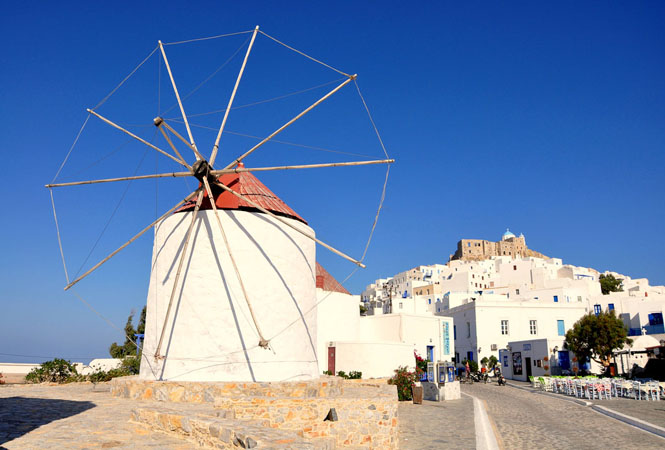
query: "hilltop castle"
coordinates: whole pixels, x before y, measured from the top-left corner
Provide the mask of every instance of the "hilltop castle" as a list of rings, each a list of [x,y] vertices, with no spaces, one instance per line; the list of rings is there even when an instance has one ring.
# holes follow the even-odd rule
[[[518,238],[508,228],[499,242],[495,242],[477,239],[463,239],[458,242],[455,254],[451,256],[450,260],[463,260],[470,261],[487,259],[493,256],[525,257],[530,256],[548,259],[545,255],[529,249],[526,245],[525,238],[522,233]]]

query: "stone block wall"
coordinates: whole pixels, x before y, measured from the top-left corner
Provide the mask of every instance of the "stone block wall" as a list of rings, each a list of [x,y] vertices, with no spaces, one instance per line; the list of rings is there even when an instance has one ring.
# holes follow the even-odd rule
[[[310,441],[319,439],[333,442],[336,447],[359,447],[389,449],[398,447],[397,423],[398,425],[396,387],[389,385],[383,380],[344,380],[337,377],[324,377],[312,381],[257,383],[148,381],[132,377],[113,379],[111,386],[112,395],[140,400],[154,400],[173,403],[185,402],[210,404],[217,412],[218,416],[251,422],[266,428],[295,432],[299,436]],[[337,421],[324,421],[332,407],[336,411]]]

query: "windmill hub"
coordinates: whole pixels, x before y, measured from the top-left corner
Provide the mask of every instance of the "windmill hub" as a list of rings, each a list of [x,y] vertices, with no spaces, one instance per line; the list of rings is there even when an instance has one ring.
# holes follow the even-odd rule
[[[192,172],[195,177],[203,184],[203,177],[210,179],[210,171],[211,169],[209,163],[205,160],[197,160],[192,166]]]

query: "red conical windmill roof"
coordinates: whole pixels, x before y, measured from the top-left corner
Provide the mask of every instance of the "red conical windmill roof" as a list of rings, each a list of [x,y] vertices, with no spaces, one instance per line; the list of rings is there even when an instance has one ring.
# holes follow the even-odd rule
[[[261,182],[250,172],[238,172],[220,175],[218,181],[267,210],[278,215],[295,219],[307,224],[305,220],[286,204]],[[247,202],[224,190],[220,193],[215,191],[222,189],[212,186],[217,209],[259,211],[254,207]],[[176,212],[190,211],[194,209],[195,205],[195,201],[189,201]],[[211,209],[211,205],[206,194],[199,209]],[[245,166],[242,162],[238,164],[239,169]]]

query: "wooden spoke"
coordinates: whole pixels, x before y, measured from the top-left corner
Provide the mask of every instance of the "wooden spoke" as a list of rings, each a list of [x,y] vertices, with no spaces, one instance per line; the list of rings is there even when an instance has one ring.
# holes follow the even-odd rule
[[[157,359],[161,357],[160,353],[170,313],[175,295],[177,291],[179,278],[186,255],[189,242],[193,231],[196,218],[200,208],[204,193],[203,190],[199,190],[196,204],[183,247],[181,256],[175,278],[162,329],[161,328],[161,333],[154,357]]]
[[[264,338],[256,317],[239,270],[236,262],[231,250],[226,234],[222,225],[209,182],[204,176],[203,180],[207,194],[215,214],[216,219],[226,248],[232,263],[236,276],[238,280],[245,300],[259,337],[259,346],[266,348],[268,347],[268,341]]]
[[[196,147],[186,115],[184,109],[182,102],[180,98],[174,78],[171,70],[170,65],[166,56],[163,44],[162,44],[161,39],[158,43],[169,75],[176,98],[185,124],[190,141],[192,147]],[[198,158],[198,154],[196,159],[204,159],[202,158]]]
[[[192,167],[188,164],[172,142],[167,133],[162,127],[163,123],[164,123],[163,119],[159,118],[155,120],[158,128],[162,134],[169,145],[190,171],[192,170]]]
[[[357,78],[357,74],[352,76],[311,105],[271,134],[242,155],[224,168],[227,169],[236,165],[252,153],[288,127],[324,101],[352,81]]]
[[[191,149],[195,154],[197,158],[197,160],[203,160],[204,158],[199,152],[195,145],[194,145],[190,143],[174,129],[167,123],[164,120],[161,125],[165,127],[170,131]]]
[[[230,188],[219,182],[215,184],[230,193],[243,200],[255,208],[298,232],[311,239],[339,256],[352,262],[362,268],[366,267],[365,265],[342,252],[325,243],[308,233],[295,226],[285,219],[267,210],[243,195],[236,192]]]
[[[168,173],[145,175],[126,177],[92,180],[72,182],[63,183],[49,184],[45,185],[46,188],[72,186],[93,184],[133,180],[148,179],[171,177],[181,177],[192,176],[191,172],[171,172],[173,173]]]
[[[127,134],[137,140],[143,143],[151,148],[170,158],[176,162],[186,167],[186,164],[181,161],[167,152],[161,149],[141,138],[99,114],[91,109],[86,109],[89,113],[94,115],[99,118],[103,121],[117,129]]]
[[[232,169],[210,170],[210,174],[215,176],[230,173],[285,170],[334,167],[371,165],[372,164],[394,163],[394,159],[389,159],[385,160],[376,160],[368,161],[348,162],[284,166],[256,167],[253,168],[239,167]],[[167,173],[103,179],[82,181],[50,184],[44,186],[48,188],[83,185],[122,181],[175,177],[184,177],[191,176],[192,172],[173,172]]]
[[[153,222],[124,244],[110,254],[82,275],[67,285],[63,290],[67,290],[86,277],[122,250],[138,238],[155,225],[174,211],[183,204],[191,199],[196,193],[196,191],[194,191],[160,217]]]
[[[214,144],[209,162],[210,166],[213,167],[217,154],[220,140],[230,111],[241,79],[250,53],[255,40],[259,28],[258,24],[254,31],[245,56],[229,101],[217,136]]]
[[[351,162],[329,163],[301,165],[280,166],[258,167],[249,168],[245,167],[238,167],[231,169],[214,170],[210,171],[210,174],[215,175],[221,175],[227,173],[252,172],[299,169],[320,168],[334,167],[355,166],[359,166],[377,164],[389,164],[394,162],[394,159],[387,159],[385,160],[376,160]]]

